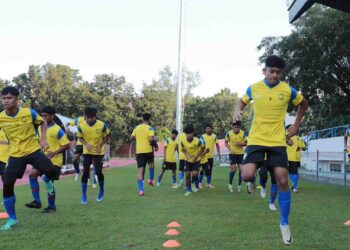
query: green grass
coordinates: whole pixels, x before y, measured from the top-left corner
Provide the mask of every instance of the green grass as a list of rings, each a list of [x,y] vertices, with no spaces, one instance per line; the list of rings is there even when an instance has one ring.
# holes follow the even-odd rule
[[[58,211],[54,214],[42,214],[40,210],[25,209],[24,203],[33,200],[28,186],[16,186],[17,212],[20,224],[10,232],[0,232],[0,249],[163,249],[162,244],[169,239],[177,239],[182,245],[181,249],[280,249],[285,247],[282,241],[279,228],[279,213],[268,210],[268,199],[262,200],[259,195],[249,196],[243,188],[241,193],[227,191],[228,168],[215,168],[213,182],[217,189],[211,190],[205,189],[189,197],[183,196],[184,190],[172,190],[170,173],[166,171],[161,187],[145,186],[146,197],[137,196],[136,166],[114,169],[105,171],[106,183],[105,200],[101,203],[96,202],[97,189],[88,188],[88,204],[84,206],[80,204],[80,184],[73,181],[73,177],[67,177],[56,183]],[[301,181],[299,194],[293,194],[292,210],[290,220],[294,243],[289,249],[350,249],[350,228],[346,228],[343,224],[350,216],[350,192],[341,187],[329,186]],[[166,224],[174,220],[181,224],[180,235],[176,237],[170,237],[163,235],[167,230]],[[43,184],[41,187],[41,196],[46,207],[46,197]]]

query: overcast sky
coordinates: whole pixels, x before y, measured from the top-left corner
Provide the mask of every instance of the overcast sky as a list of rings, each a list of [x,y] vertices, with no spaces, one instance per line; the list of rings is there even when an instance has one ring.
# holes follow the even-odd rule
[[[100,73],[113,73],[119,75],[125,75],[128,81],[134,83],[136,89],[140,89],[142,82],[149,82],[158,76],[158,71],[168,64],[176,72],[180,0],[30,0],[2,1],[0,20],[0,78],[11,80],[14,76],[27,71],[29,64],[42,65],[47,62],[67,65],[79,70],[84,79],[91,81],[94,75]],[[193,91],[195,95],[208,96],[225,87],[242,94],[248,85],[262,79],[261,68],[258,64],[259,52],[255,49],[263,37],[287,35],[292,31],[288,21],[287,5],[284,0],[245,1],[221,0],[186,0],[184,54],[186,66],[192,71],[198,71],[202,77],[202,85]]]

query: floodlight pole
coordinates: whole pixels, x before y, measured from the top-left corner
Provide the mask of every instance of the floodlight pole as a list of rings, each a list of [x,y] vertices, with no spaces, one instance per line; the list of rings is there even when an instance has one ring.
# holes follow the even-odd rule
[[[180,15],[179,34],[178,55],[178,59],[177,80],[177,89],[176,110],[176,128],[180,133],[182,130],[182,79],[182,44],[183,34],[184,14],[184,4],[185,0],[180,0]]]

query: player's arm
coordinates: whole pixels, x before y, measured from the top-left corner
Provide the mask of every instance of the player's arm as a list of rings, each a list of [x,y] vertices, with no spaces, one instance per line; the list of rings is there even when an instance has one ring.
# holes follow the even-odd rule
[[[97,153],[101,153],[101,151],[102,147],[106,144],[111,135],[110,131],[107,125],[105,124],[104,123],[103,134],[103,138],[101,142],[97,145]]]
[[[295,121],[293,125],[288,129],[288,137],[291,137],[295,135],[299,129],[302,119],[303,118],[308,107],[308,103],[304,97],[299,93],[296,93],[295,96],[292,101],[295,106],[298,106],[298,109]],[[292,92],[296,90],[292,89]]]
[[[9,141],[3,140],[1,142],[0,140],[0,145],[8,145],[11,143],[7,142]]]
[[[87,149],[89,153],[92,149],[92,147],[83,137],[83,135],[82,130],[80,126],[78,126],[78,132],[77,134],[78,138]]]
[[[291,138],[287,138],[287,140],[286,141],[289,146],[292,146],[294,144],[292,139]]]
[[[61,129],[58,131],[57,138],[59,142],[60,146],[60,148],[59,149],[53,152],[48,152],[47,156],[51,159],[57,155],[64,152],[65,150],[69,149],[70,145],[70,143],[63,129]]]
[[[194,162],[196,162],[198,158],[202,155],[206,155],[204,154],[203,153],[207,150],[203,147],[202,147],[199,152],[195,155],[193,159],[194,159]]]
[[[45,151],[47,150],[49,146],[47,142],[46,134],[47,130],[47,124],[45,120],[40,116],[39,116],[35,110],[31,109],[31,113],[33,121],[33,123],[40,126],[41,135],[40,140],[40,144],[42,149]]]
[[[221,158],[220,146],[219,143],[216,143],[216,147],[219,158],[220,160]]]
[[[234,122],[243,120],[242,119],[243,112],[245,108],[248,104],[249,104],[252,99],[253,101],[252,94],[251,86],[249,86],[246,91],[246,92],[238,102],[236,106],[236,108],[233,114],[232,121]]]
[[[346,135],[344,137],[344,151],[347,151],[348,139],[348,133],[346,133]]]

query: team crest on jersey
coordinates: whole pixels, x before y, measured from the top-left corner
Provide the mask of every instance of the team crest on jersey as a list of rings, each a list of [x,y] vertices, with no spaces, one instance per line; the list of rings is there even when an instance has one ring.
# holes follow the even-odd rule
[[[284,100],[284,96],[283,93],[280,93],[278,96],[279,101],[280,100]]]
[[[23,123],[27,122],[27,118],[26,117],[22,117],[22,121]]]

